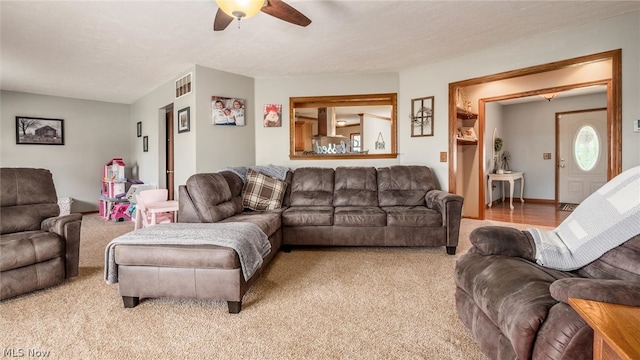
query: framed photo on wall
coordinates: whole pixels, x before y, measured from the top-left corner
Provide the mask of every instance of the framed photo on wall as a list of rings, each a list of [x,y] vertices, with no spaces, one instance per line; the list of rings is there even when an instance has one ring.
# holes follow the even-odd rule
[[[141,137],[142,135],[142,122],[137,122],[137,137]]]
[[[282,104],[268,104],[264,106],[264,117],[263,121],[264,127],[282,127]]]
[[[434,96],[412,99],[411,106],[411,137],[434,136],[434,126],[433,122],[434,118]]]
[[[222,97],[218,96],[212,96],[212,125],[220,125],[243,126],[245,125],[245,100],[243,99]]]
[[[190,131],[190,107],[186,107],[178,111],[178,133],[181,133]]]
[[[148,136],[144,136],[143,139],[143,152],[148,152]]]
[[[31,117],[16,116],[16,144],[28,144],[51,145],[64,145],[64,120],[62,119],[39,118]]]

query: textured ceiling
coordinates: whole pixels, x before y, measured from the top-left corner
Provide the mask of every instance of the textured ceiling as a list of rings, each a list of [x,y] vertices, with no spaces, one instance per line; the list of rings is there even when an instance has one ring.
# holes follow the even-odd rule
[[[224,32],[213,32],[212,26],[217,7],[214,1],[11,1],[1,0],[0,4],[1,22],[1,89],[121,103],[134,102],[195,64],[257,78],[330,73],[382,72],[395,71],[440,61],[567,27],[572,27],[640,9],[640,1],[433,1],[284,0],[313,20],[312,24],[304,28],[281,21],[263,13],[231,25]]]

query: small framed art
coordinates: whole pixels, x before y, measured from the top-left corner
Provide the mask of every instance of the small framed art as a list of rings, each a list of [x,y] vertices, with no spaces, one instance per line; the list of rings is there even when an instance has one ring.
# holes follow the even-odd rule
[[[142,135],[142,122],[137,122],[137,137],[141,137]]]
[[[143,152],[148,152],[148,136],[144,136],[143,139]]]
[[[190,107],[186,107],[178,111],[178,133],[181,133],[190,131]]]
[[[264,127],[282,127],[282,111],[281,113],[282,105],[280,104],[268,104],[264,106]]]
[[[434,98],[433,96],[427,97],[412,99],[411,106],[411,137],[433,136],[434,134],[433,130],[434,126],[433,122],[434,116]]]

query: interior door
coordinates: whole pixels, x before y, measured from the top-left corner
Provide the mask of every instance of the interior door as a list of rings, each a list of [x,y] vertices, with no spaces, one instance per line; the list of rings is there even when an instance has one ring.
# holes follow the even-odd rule
[[[558,170],[557,198],[558,202],[578,204],[607,182],[607,154],[608,144],[606,127],[607,121],[607,109],[596,109],[575,112],[559,113],[556,116],[558,127],[557,172]]]
[[[168,199],[173,201],[174,197],[174,140],[173,136],[174,132],[173,118],[173,106],[168,106],[166,109],[165,121],[166,133],[166,181],[168,192]]]

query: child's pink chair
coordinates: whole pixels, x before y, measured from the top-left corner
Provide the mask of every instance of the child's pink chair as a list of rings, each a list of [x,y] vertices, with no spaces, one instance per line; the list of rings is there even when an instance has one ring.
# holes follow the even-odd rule
[[[174,221],[173,211],[157,213],[156,212],[155,217],[148,211],[148,207],[153,205],[154,203],[165,202],[168,200],[168,189],[152,189],[150,190],[144,190],[137,194],[136,195],[136,216],[135,229],[137,229],[155,225],[161,223],[170,223]]]

